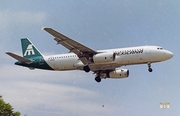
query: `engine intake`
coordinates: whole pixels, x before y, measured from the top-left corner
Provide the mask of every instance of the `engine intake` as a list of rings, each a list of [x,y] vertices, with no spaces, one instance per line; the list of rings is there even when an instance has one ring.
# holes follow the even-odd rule
[[[125,78],[129,76],[129,70],[127,69],[120,69],[113,71],[109,72],[109,78],[115,78],[113,79],[120,78]]]
[[[93,62],[96,64],[105,63],[114,61],[115,59],[116,54],[114,53],[109,52],[107,53],[100,53],[93,56]]]

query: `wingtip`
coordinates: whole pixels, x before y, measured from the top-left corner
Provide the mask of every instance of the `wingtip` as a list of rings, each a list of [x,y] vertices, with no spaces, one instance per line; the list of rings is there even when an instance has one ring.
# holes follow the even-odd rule
[[[10,52],[5,52],[5,54],[10,54]]]
[[[42,27],[41,30],[45,30],[52,29],[47,27]]]
[[[42,27],[41,30],[45,30],[46,27]]]

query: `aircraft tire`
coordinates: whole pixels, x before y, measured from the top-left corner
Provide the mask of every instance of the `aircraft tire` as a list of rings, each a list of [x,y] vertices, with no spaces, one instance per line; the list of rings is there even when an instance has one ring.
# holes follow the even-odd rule
[[[151,72],[153,71],[152,68],[149,68],[148,71]]]
[[[98,75],[95,79],[97,83],[98,81],[98,83],[101,82],[101,79]]]
[[[83,69],[85,72],[89,72],[90,70],[89,66],[87,65],[88,66],[84,66]]]

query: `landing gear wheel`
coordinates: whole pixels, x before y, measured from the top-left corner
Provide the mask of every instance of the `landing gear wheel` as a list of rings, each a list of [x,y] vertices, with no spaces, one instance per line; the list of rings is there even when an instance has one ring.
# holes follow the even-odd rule
[[[153,71],[152,68],[149,68],[148,71],[151,72]]]
[[[151,63],[148,63],[148,71],[151,72],[153,71],[151,67]]]
[[[101,79],[98,75],[95,79],[97,83],[98,81],[98,83],[101,82]]]
[[[84,66],[83,69],[85,72],[89,72],[90,70],[89,66],[87,65],[88,66]]]

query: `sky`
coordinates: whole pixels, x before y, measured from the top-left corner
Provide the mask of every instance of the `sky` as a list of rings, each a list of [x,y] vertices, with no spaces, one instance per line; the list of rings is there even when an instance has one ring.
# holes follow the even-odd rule
[[[88,116],[97,116],[101,115],[106,116],[112,115],[135,116],[145,115],[148,116],[174,116],[180,115],[180,92],[179,63],[180,23],[180,4],[179,0],[94,0],[40,0],[36,1],[28,0],[22,0],[10,1],[4,0],[0,2],[0,54],[1,58],[0,63],[0,95],[2,95],[4,100],[12,105],[15,111],[20,111],[22,115],[33,116],[57,116],[61,115]],[[22,55],[20,42],[20,38],[28,37],[44,55],[67,53],[67,49],[60,45],[56,45],[56,43],[51,35],[41,29],[43,27],[50,27],[79,42],[95,50],[146,45],[155,45],[160,46],[174,53],[174,57],[168,61],[152,64],[153,72],[149,74],[147,64],[140,65],[126,66],[122,67],[130,70],[130,77],[123,79],[107,79],[103,80],[99,83],[95,82],[93,72],[87,73],[81,71],[61,71],[30,70],[27,68],[14,65],[15,60],[4,53],[10,51],[17,54]],[[160,102],[170,102],[170,109],[160,109]]]

